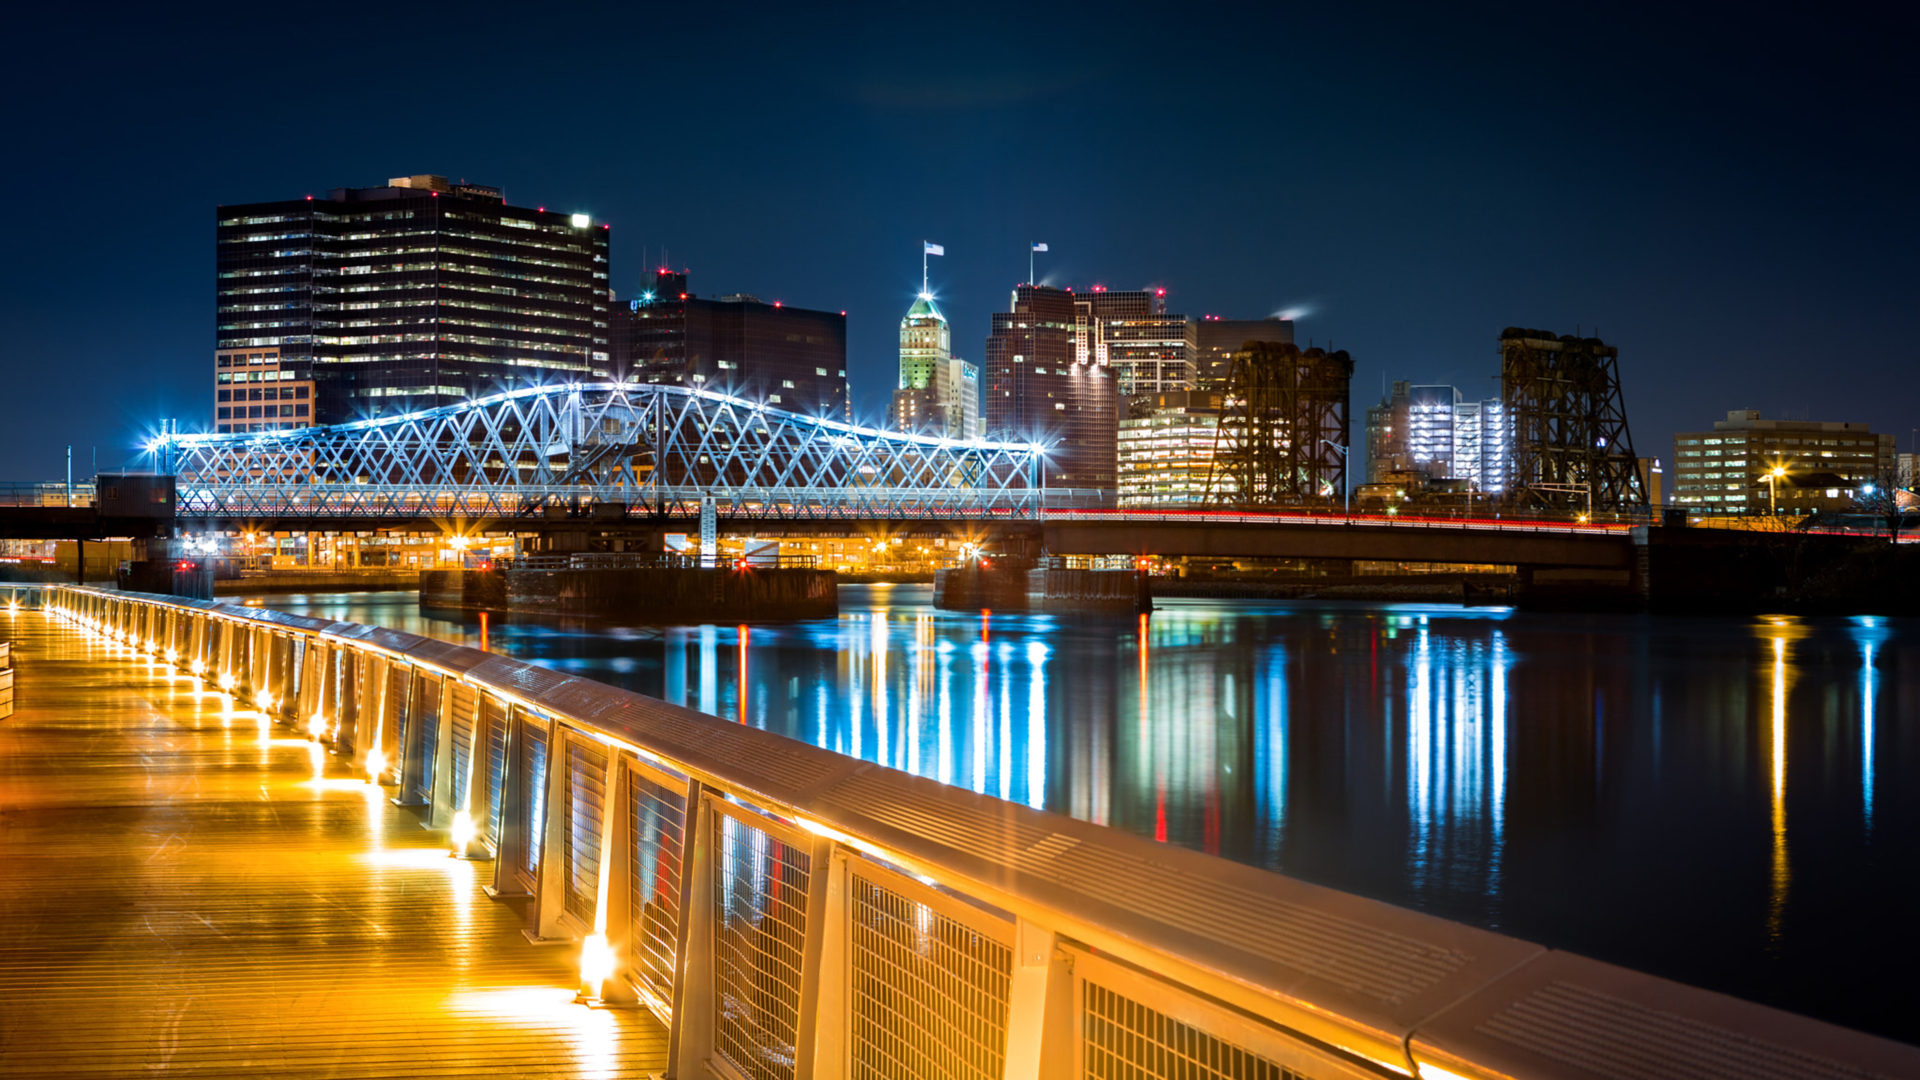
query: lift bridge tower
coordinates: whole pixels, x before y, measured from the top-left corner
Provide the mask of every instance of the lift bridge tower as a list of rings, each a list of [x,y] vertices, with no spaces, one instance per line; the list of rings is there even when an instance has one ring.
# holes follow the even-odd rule
[[[1595,337],[1558,336],[1546,331],[1509,327],[1500,336],[1502,402],[1512,425],[1512,478],[1509,500],[1516,508],[1587,512],[1613,512],[1645,509],[1648,504],[1630,437],[1617,368],[1618,350]]]
[[[1251,341],[1232,355],[1208,476],[1206,502],[1215,505],[1275,507],[1338,506],[1347,486],[1346,455],[1350,440],[1349,405],[1353,361],[1347,352],[1308,348],[1303,350],[1292,344]]]

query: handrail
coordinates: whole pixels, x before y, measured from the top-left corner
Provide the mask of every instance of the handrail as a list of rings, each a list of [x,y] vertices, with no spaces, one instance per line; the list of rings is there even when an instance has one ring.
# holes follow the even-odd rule
[[[854,1062],[937,1048],[975,1066],[942,1075],[1012,1078],[1154,1074],[1177,1053],[1242,1064],[1206,1075],[1241,1075],[1260,1059],[1312,1080],[1409,1075],[1443,1078],[1920,1075],[1920,1050],[912,775],[518,660],[397,631],[211,602],[50,585],[44,592],[54,612],[144,651],[308,731],[453,831],[456,851],[493,859],[496,893],[524,892],[541,936],[582,938],[583,994],[647,1004],[672,1026],[675,1076],[850,1076]]]

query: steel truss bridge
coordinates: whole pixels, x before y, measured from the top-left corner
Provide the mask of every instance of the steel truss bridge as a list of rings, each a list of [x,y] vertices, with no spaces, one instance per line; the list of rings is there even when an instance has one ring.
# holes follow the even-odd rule
[[[176,476],[178,514],[184,518],[395,519],[429,517],[511,518],[549,515],[557,510],[615,516],[695,517],[709,499],[722,516],[753,519],[1020,519],[1049,507],[1100,506],[1101,492],[1042,490],[1043,444],[957,440],[881,430],[796,414],[721,393],[675,386],[603,383],[526,388],[436,409],[338,425],[246,434],[165,434],[149,446],[161,470]]]

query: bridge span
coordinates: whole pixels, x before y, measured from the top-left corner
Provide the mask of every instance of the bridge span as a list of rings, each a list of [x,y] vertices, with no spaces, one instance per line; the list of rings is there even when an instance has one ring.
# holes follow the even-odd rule
[[[0,726],[9,828],[0,834],[8,911],[31,912],[29,940],[0,948],[0,979],[13,1005],[0,1018],[0,1070],[10,1076],[166,1070],[343,1073],[482,1072],[776,1080],[836,1078],[1327,1080],[1806,1076],[1864,1078],[1920,1075],[1919,1050],[923,779],[505,657],[388,630],[219,604],[49,586],[0,618],[16,649],[24,726]],[[307,807],[260,788],[261,769],[308,759],[315,802]],[[351,866],[364,881],[314,890],[312,881]],[[440,886],[461,877],[488,885],[489,900]],[[136,900],[111,902],[117,881],[140,884]]]

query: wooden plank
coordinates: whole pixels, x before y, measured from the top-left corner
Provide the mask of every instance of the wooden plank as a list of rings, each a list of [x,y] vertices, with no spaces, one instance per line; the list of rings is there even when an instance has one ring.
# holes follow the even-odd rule
[[[444,836],[419,828],[419,811],[390,805],[387,791],[358,782],[348,766],[214,694],[198,693],[191,678],[117,658],[88,642],[79,628],[30,612],[7,618],[24,690],[17,715],[0,727],[0,1077],[141,1077],[174,1072],[203,1076],[424,1077],[463,1075],[646,1077],[665,1068],[666,1033],[646,1010],[591,1010],[571,1003],[577,979],[574,951],[528,944],[518,906],[488,900],[479,887],[491,867],[446,857]]]

